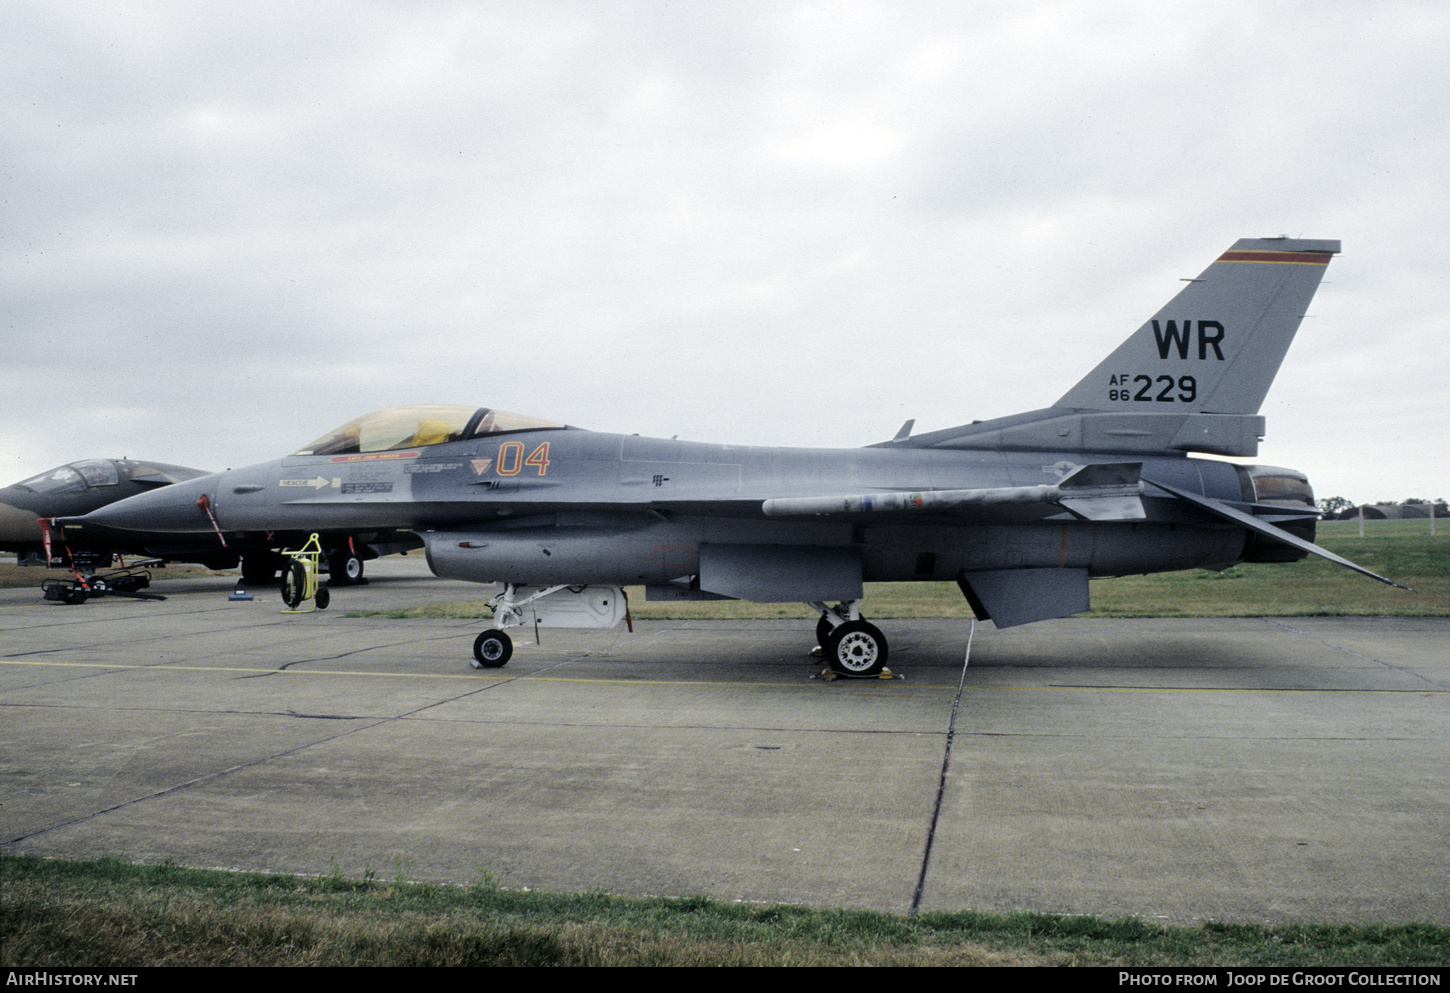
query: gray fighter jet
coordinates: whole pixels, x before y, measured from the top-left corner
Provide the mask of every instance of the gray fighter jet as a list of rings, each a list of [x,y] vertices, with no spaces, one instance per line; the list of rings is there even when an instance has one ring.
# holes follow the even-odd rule
[[[474,666],[502,666],[513,649],[505,628],[515,625],[610,626],[624,618],[624,585],[643,584],[648,600],[741,599],[763,602],[805,601],[821,613],[818,630],[829,665],[844,675],[877,675],[888,660],[888,639],[859,613],[863,582],[940,580],[957,583],[977,615],[1003,628],[1087,610],[1091,577],[1298,560],[1311,552],[1389,582],[1311,543],[1318,516],[1308,479],[1298,471],[1190,456],[1255,456],[1265,425],[1257,412],[1339,241],[1272,239],[1238,241],[1050,408],[913,436],[910,421],[889,442],[848,450],[743,447],[600,433],[483,407],[421,406],[391,408],[360,417],[280,460],[197,479],[104,508],[81,520],[115,527],[196,532],[411,528],[424,539],[429,566],[439,577],[505,584],[493,601],[497,627],[477,636]]]

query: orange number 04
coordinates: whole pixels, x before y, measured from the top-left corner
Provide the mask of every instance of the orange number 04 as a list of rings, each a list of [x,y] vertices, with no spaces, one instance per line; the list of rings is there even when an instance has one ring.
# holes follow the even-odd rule
[[[495,469],[499,475],[510,476],[519,474],[525,465],[534,467],[540,476],[545,475],[549,464],[548,453],[550,444],[546,442],[539,445],[525,458],[523,455],[524,447],[522,442],[512,441],[501,444]]]

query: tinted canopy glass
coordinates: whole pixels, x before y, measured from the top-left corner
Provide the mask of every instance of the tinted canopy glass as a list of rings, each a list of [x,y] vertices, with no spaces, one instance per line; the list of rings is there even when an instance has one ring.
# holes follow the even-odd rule
[[[109,460],[85,460],[54,469],[22,481],[18,485],[39,493],[56,493],[82,491],[89,487],[113,486],[119,483],[119,475],[115,464]]]
[[[294,453],[298,455],[354,454],[408,449],[479,437],[483,435],[512,431],[563,428],[564,424],[493,409],[452,405],[409,405],[386,408],[363,415],[342,425]]]

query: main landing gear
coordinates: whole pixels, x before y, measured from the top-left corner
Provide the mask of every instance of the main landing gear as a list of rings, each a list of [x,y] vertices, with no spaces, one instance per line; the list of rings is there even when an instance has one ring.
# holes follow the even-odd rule
[[[364,584],[364,560],[354,548],[351,539],[347,544],[333,551],[328,554],[329,585],[334,586]]]
[[[839,675],[857,677],[878,677],[884,672],[888,656],[888,645],[884,634],[877,628],[859,616],[859,601],[847,601],[834,608],[818,601],[808,605],[822,613],[815,632],[824,657],[832,670]]]

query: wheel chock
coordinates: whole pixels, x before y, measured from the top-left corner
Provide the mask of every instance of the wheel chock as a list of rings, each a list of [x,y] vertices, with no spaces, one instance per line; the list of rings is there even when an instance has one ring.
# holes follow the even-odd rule
[[[838,672],[831,668],[827,667],[820,672],[817,678],[824,680],[851,679],[856,680],[872,679],[887,680],[902,678],[897,676],[887,667],[883,667],[879,673],[872,675],[851,675]]]

